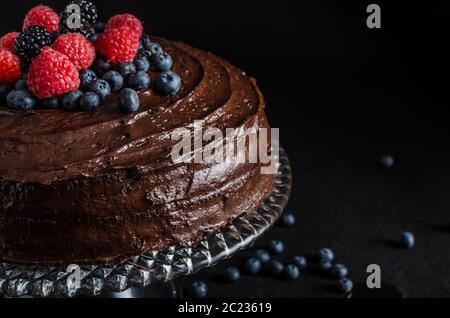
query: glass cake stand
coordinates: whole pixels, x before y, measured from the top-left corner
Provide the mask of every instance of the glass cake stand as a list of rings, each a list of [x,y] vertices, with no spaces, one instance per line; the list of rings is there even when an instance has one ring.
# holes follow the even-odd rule
[[[239,218],[223,229],[207,237],[203,241],[183,247],[179,246],[168,247],[164,250],[148,252],[117,265],[96,266],[82,266],[80,272],[81,284],[79,289],[70,278],[66,268],[56,268],[28,266],[6,263],[0,263],[0,297],[99,297],[127,298],[132,297],[176,297],[179,293],[174,283],[174,279],[183,275],[190,275],[202,269],[210,267],[244,249],[270,229],[282,214],[291,193],[292,179],[290,163],[285,151],[281,147],[278,169],[271,194],[263,204],[255,211]]]

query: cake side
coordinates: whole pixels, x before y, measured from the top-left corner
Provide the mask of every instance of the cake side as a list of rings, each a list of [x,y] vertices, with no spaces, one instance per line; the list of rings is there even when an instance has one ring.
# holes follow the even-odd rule
[[[117,94],[111,94],[96,112],[68,112],[56,110],[16,111],[0,107],[0,261],[45,265],[109,263],[119,261],[144,251],[197,240],[227,224],[233,219],[256,208],[268,195],[272,187],[272,176],[260,174],[260,164],[241,163],[199,164],[173,164],[170,155],[175,143],[170,137],[174,130],[181,127],[191,129],[194,120],[204,120],[204,127],[229,128],[270,128],[264,113],[264,101],[254,81],[237,68],[219,58],[186,45],[156,39],[174,59],[173,69],[181,76],[184,85],[176,96],[161,96],[148,89],[139,93],[141,104],[139,112],[128,115],[120,114]]]

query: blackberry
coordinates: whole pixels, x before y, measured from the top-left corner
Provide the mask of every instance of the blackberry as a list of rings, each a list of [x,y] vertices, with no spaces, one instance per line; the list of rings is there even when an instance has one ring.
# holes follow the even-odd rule
[[[97,23],[98,15],[96,6],[90,1],[84,0],[74,0],[68,5],[72,5],[74,4],[79,6],[81,11],[80,24],[82,25],[78,28],[69,28],[68,23],[67,24],[69,18],[73,19],[73,13],[64,11],[60,15],[60,21],[59,25],[61,33],[66,33],[75,32],[80,33],[86,36],[91,32],[91,30],[95,25]]]
[[[22,60],[25,64],[29,64],[31,60],[39,55],[41,51],[44,46],[49,46],[53,43],[53,39],[49,32],[43,27],[37,26],[33,26],[28,28],[19,34],[14,43],[13,47],[14,51]]]

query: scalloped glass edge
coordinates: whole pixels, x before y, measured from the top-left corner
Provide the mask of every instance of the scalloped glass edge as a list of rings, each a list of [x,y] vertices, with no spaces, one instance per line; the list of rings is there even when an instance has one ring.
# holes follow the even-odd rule
[[[122,292],[132,287],[145,288],[156,282],[167,282],[183,275],[189,275],[202,269],[210,267],[244,249],[270,229],[282,214],[290,196],[292,185],[291,167],[286,153],[281,147],[279,161],[278,172],[275,176],[272,193],[257,210],[244,216],[238,218],[229,225],[199,242],[186,247],[172,246],[160,251],[151,251],[135,257],[117,265],[109,265],[81,266],[81,288],[77,288],[69,279],[65,268],[47,268],[4,263],[0,263],[0,295],[7,297],[19,297],[30,296],[39,298],[53,297],[97,296],[105,292]]]

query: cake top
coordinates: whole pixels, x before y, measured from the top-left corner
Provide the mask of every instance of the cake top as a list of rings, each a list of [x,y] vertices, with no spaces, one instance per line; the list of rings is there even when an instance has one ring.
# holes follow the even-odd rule
[[[11,32],[3,36],[0,40],[0,104],[12,109],[27,111],[35,109],[56,109],[60,108],[70,111],[80,110],[91,111],[98,110],[108,97],[115,95],[119,106],[116,110],[126,113],[137,112],[141,106],[140,92],[151,91],[161,96],[174,96],[180,91],[182,84],[181,76],[172,70],[173,58],[158,42],[150,38],[144,31],[143,23],[136,16],[126,13],[113,16],[105,23],[99,21],[96,4],[85,0],[74,0],[68,4],[59,15],[50,7],[42,5],[33,8],[26,14],[21,32]]]

